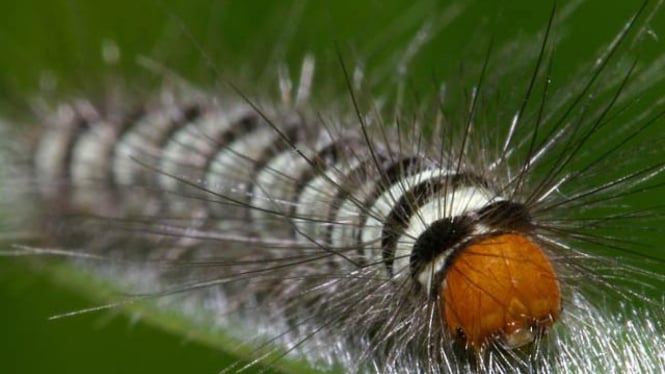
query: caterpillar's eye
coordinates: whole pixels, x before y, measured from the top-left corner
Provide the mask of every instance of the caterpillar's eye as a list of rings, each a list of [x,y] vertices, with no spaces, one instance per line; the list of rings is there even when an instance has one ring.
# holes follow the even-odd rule
[[[445,321],[452,334],[464,340],[465,346],[478,350],[485,346],[489,340],[498,338],[506,347],[514,348],[531,343],[538,336],[534,332],[545,331],[558,319],[561,307],[560,303],[561,299],[559,285],[551,264],[541,249],[539,245],[519,234],[502,234],[484,238],[472,243],[459,252],[448,269],[441,288],[441,303]]]

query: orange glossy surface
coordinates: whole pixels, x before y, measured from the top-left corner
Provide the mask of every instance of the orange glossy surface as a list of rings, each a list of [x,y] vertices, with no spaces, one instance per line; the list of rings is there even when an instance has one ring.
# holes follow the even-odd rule
[[[480,349],[492,338],[497,338],[509,347],[517,347],[531,342],[535,336],[531,333],[531,328],[548,328],[559,318],[561,297],[558,281],[550,262],[538,245],[522,235],[516,234],[502,234],[484,238],[466,247],[456,257],[446,273],[441,290],[441,300],[446,322],[454,336],[464,336],[467,347]]]

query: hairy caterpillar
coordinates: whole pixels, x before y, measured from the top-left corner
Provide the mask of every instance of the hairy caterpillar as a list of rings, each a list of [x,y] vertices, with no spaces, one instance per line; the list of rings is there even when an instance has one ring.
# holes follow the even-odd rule
[[[428,147],[422,144],[416,144],[414,153],[423,154],[428,155],[435,160],[439,160],[439,165],[441,165],[442,161],[436,157],[440,157],[440,150],[444,149],[446,153],[454,155],[465,155],[465,171],[469,166],[466,165],[467,162],[473,164],[475,172],[479,174],[481,179],[487,181],[491,182],[496,183],[500,186],[506,185],[507,181],[501,181],[500,178],[507,178],[507,170],[504,170],[503,176],[501,173],[497,173],[494,176],[490,171],[489,167],[487,165],[491,164],[492,159],[486,156],[492,155],[492,143],[488,141],[488,144],[480,144],[488,140],[481,137],[475,136],[469,139],[476,139],[474,140],[469,140],[475,142],[473,147],[469,146],[469,152],[467,155],[466,150],[462,151],[459,149],[465,149],[465,147],[462,147],[461,141],[452,142],[446,147],[453,151],[445,150],[443,145],[436,147],[432,146]],[[608,278],[609,275],[595,274],[583,274],[587,271],[591,271],[594,269],[574,268],[579,264],[585,265],[584,259],[577,258],[569,252],[564,252],[561,253],[555,252],[552,261],[556,264],[560,264],[560,266],[567,265],[573,266],[569,270],[573,273],[561,279],[565,283],[563,284],[572,288],[575,287],[581,287],[584,285],[575,279],[576,276],[584,276],[583,279],[592,280],[598,281],[592,284],[600,284],[602,287],[602,292],[616,292],[617,295],[621,289],[617,286],[605,284],[598,282]],[[137,157],[135,161],[128,164],[131,166],[124,166],[124,168],[135,168],[138,170],[143,170],[147,173],[155,173],[155,170],[160,170],[164,171],[163,165],[165,160],[169,161],[166,157],[159,155],[148,155],[155,158],[153,159],[149,159],[151,158],[143,156],[145,157]],[[564,225],[560,226],[559,234],[563,235],[566,234],[565,229],[575,229],[572,234],[578,233],[583,234],[585,233],[579,225],[575,225],[575,215],[559,215],[552,213],[557,211],[553,209],[544,209],[545,212],[549,214],[553,214],[554,219],[563,220],[565,221],[562,223],[569,222],[574,224],[568,228]],[[579,318],[587,318],[585,322],[589,324],[591,328],[597,328],[597,325],[603,325],[603,321],[608,323],[611,321],[603,319],[606,317],[601,318],[590,316],[584,314],[585,311],[591,311],[592,309],[587,310],[584,304],[576,309],[569,311],[570,315]],[[633,131],[640,128],[639,123],[647,124],[650,119],[655,118],[647,115],[651,113],[645,113],[643,117],[638,117],[632,121],[627,123],[631,126],[625,125],[619,128],[618,135],[623,135],[627,138],[633,134],[632,130]],[[619,175],[628,176],[632,175],[621,170],[622,174],[610,174],[603,179],[608,183],[610,183],[607,188],[612,187],[610,182],[608,181],[616,181],[618,186],[625,187],[632,187],[631,182],[622,180]],[[566,143],[565,141],[561,140],[557,140],[556,144],[563,145],[587,145],[583,142],[584,138],[583,135],[578,135],[573,132],[565,131],[563,135],[567,135],[572,136],[567,139],[572,139],[570,143]],[[617,265],[613,265],[603,262],[601,257],[596,256],[592,256],[590,260],[594,260],[586,264],[591,263],[596,260],[598,260],[597,264],[601,264],[605,266],[609,267],[610,270],[615,269],[620,269],[628,271],[632,271],[633,274],[638,270],[629,266],[631,264]],[[551,102],[558,103],[563,103],[562,106],[566,104],[565,98],[561,98],[548,100],[544,100],[550,98],[544,93],[537,94],[533,94],[530,96],[532,101],[538,103],[538,100],[541,100],[544,105]],[[578,361],[580,367],[584,367],[583,358],[575,355],[575,352],[565,352],[563,356],[570,362],[566,362],[566,365],[572,365],[574,366],[566,366],[569,367],[577,367],[573,364]],[[629,215],[627,216],[614,216],[615,219],[624,219],[628,222],[644,224],[644,222],[649,222],[644,219],[640,219],[641,215],[636,211],[634,216]],[[596,171],[597,173],[590,173],[593,178],[590,179],[600,178],[596,185],[601,187],[604,186],[602,182],[603,180],[602,175],[599,176],[600,170],[601,170],[599,165],[596,165],[592,162],[593,158],[592,157],[587,165],[591,165],[595,166],[592,171]],[[654,368],[658,363],[658,351],[654,352],[649,352],[652,356],[646,356],[644,357],[646,364],[652,366],[644,366]],[[564,346],[577,347],[581,344],[578,337],[578,341],[573,337],[570,341],[566,341],[565,338],[560,336],[555,338],[560,340],[560,344]],[[594,193],[589,193],[587,198],[593,201],[595,197],[595,199],[601,199],[604,197],[608,197],[608,195],[604,195],[600,192],[594,191],[593,187],[586,187],[591,189],[587,190]],[[600,104],[597,111],[590,109],[586,112],[583,111],[583,113],[589,113],[597,116],[596,119],[600,118],[601,119],[607,118],[601,109],[604,107]],[[651,273],[645,272],[650,279],[655,282],[660,280],[662,285],[662,272]],[[632,147],[626,147],[626,149],[633,149],[635,153],[643,148],[647,149],[649,145],[657,145],[659,141],[655,140],[651,140],[653,141],[643,146]],[[167,176],[166,181],[176,182],[175,184],[184,187],[188,187],[176,178],[175,179],[175,175],[170,177],[168,175],[157,173],[163,176]],[[349,122],[357,125],[358,119],[352,116],[348,115],[351,111],[347,109],[344,113],[346,113],[347,117],[340,117],[342,118],[346,118]],[[648,339],[657,337],[657,335],[655,336],[646,335],[642,337],[632,336],[628,339],[633,339],[629,342],[639,342],[640,338]],[[654,160],[653,164],[657,166],[659,163],[658,155],[662,157],[662,153],[658,153],[658,149],[652,149],[652,152],[654,152]],[[617,239],[605,233],[602,237],[601,234],[596,234],[592,237],[599,239],[599,241],[604,238],[608,240],[613,239]],[[343,122],[341,118],[337,118],[335,122],[329,122],[332,120],[324,121],[323,123],[329,126],[335,126],[341,124],[338,122]],[[169,112],[165,109],[153,109],[148,111],[153,114],[160,115]],[[181,200],[176,197],[171,197],[163,201],[170,203],[168,204],[179,205],[178,201]],[[595,90],[594,93],[600,93],[601,98],[603,93],[613,92],[609,88],[603,87]],[[589,335],[593,341],[590,343],[600,345],[601,343],[601,336]],[[336,128],[328,131],[336,138],[342,135],[342,131]],[[614,148],[614,149],[610,147],[615,162],[619,158],[617,155],[621,148]],[[267,118],[279,125],[285,124],[285,122],[281,120],[275,120],[271,114],[270,115],[266,114]],[[318,224],[311,224],[303,227],[302,230],[306,231],[309,229],[315,229],[321,226]],[[548,150],[547,154],[555,160],[557,160],[558,155],[556,151],[552,150]],[[156,220],[160,223],[164,223],[167,228],[170,227],[173,228],[173,222],[168,227],[169,222],[162,218]],[[237,191],[229,191],[225,189],[221,189],[225,194],[234,193],[238,193],[238,196],[242,196],[244,194]],[[396,363],[392,362],[393,363],[389,363],[389,367],[397,371],[400,367]],[[317,342],[314,338],[306,339],[306,343],[311,344],[315,346]],[[614,362],[609,359],[605,358],[600,358],[600,363],[603,364]],[[577,196],[573,201],[580,203],[585,201],[584,198],[586,196],[581,197]],[[650,129],[658,128],[658,122],[655,122],[648,127],[646,125],[645,128]],[[646,177],[650,177],[649,181],[655,178],[647,173],[642,175],[645,180],[643,183],[646,183]],[[599,201],[604,204],[598,205],[602,208],[607,208],[612,206],[611,204],[607,205],[601,200]],[[529,169],[527,175],[538,175],[536,171]],[[290,269],[308,269],[305,267],[297,267],[292,263]],[[243,104],[240,102],[236,102],[238,103],[232,105],[233,108],[237,109]],[[658,113],[658,107],[656,106],[651,108],[654,115]],[[554,136],[557,134],[549,134],[550,136],[543,138],[548,139],[558,139]],[[611,71],[610,68],[603,68],[598,70],[607,73]],[[596,138],[600,138],[602,133],[598,133],[592,132],[593,136]],[[606,333],[606,338],[612,340],[611,331]],[[232,227],[232,232],[237,232],[242,228],[236,227]],[[610,94],[604,103],[612,103]],[[643,178],[640,178],[640,174],[637,174],[632,177],[642,181]],[[610,112],[613,114],[620,117],[622,111],[616,112]],[[625,313],[625,309],[619,308],[616,313]],[[525,132],[527,134],[532,134],[533,129],[526,129]],[[394,149],[386,153],[391,155],[396,154],[396,152]],[[620,108],[620,106],[618,105],[613,104],[608,107],[613,108]],[[628,158],[629,161],[633,161],[637,155],[631,155],[633,156]],[[279,230],[275,228],[270,228],[265,231],[269,232],[273,229],[277,233]],[[318,221],[326,221],[330,217],[323,217],[327,219],[318,218]],[[339,275],[335,271],[329,270],[331,275]],[[450,137],[443,137],[441,138],[450,140],[450,139],[454,138],[452,134]],[[592,221],[595,225],[603,222],[602,220],[598,221]],[[513,101],[512,105],[519,107],[516,103],[520,103],[517,101]],[[623,274],[620,278],[625,280],[628,276]],[[374,295],[379,298],[384,297],[384,294]],[[399,179],[402,179],[404,173],[401,172],[399,175]],[[270,243],[270,246],[274,248],[277,245],[274,243]],[[184,266],[185,262],[182,266],[177,269],[188,269]],[[591,214],[590,218],[588,216],[586,219],[589,219],[594,217],[599,217]],[[365,149],[367,148],[351,148],[352,151],[359,149]],[[253,191],[249,196],[258,196]],[[307,206],[302,204],[296,204],[296,206],[305,207]],[[616,92],[623,92],[628,91],[628,87],[624,91],[623,89]],[[591,250],[586,247],[591,245],[587,243],[584,249],[587,250]],[[413,139],[417,139],[417,137],[412,135],[408,135]],[[392,206],[397,201],[393,201],[388,204]],[[570,235],[572,236],[567,240],[573,240],[575,235]],[[624,248],[624,245],[614,245],[620,248]],[[270,107],[276,107],[279,105],[271,104],[270,103]],[[526,139],[530,139],[527,135],[521,134]],[[543,370],[545,370],[550,367],[546,366],[542,366]],[[638,168],[634,172],[638,172],[641,170],[647,170]],[[89,200],[86,196],[81,200],[87,201]],[[572,302],[571,301],[570,294],[568,297],[568,303]],[[626,296],[624,296],[623,300],[631,300]],[[543,82],[544,78],[540,77],[538,81]],[[605,126],[601,127],[608,130],[609,125]],[[330,207],[330,204],[324,204],[324,208],[326,207]],[[634,27],[630,30],[639,30],[639,28]],[[262,125],[264,128],[269,127],[265,123]],[[555,165],[548,165],[549,167],[554,168],[557,166]],[[58,168],[51,169],[55,172],[58,172]],[[400,144],[400,147],[404,147],[405,150],[407,146]],[[77,198],[80,196],[75,193],[73,196]],[[558,160],[564,160],[566,156],[560,156],[558,157],[565,157]],[[397,349],[399,348],[394,348],[393,352],[398,352]],[[545,135],[548,133],[545,131],[540,135]],[[476,151],[475,157],[470,156]],[[99,232],[99,227],[96,230],[91,232]],[[650,87],[646,84],[643,84],[643,87]],[[554,112],[555,108],[548,108],[548,110],[553,110]],[[151,221],[153,222],[157,218],[153,217]],[[411,367],[412,369],[419,366],[415,365]],[[509,109],[513,111],[516,109],[514,107]],[[147,226],[143,229],[147,230],[150,226]],[[309,165],[311,169],[314,169],[314,166]],[[657,167],[652,170],[654,171],[658,171]],[[457,165],[451,161],[450,164],[453,165]],[[577,108],[582,107],[582,105],[578,106],[574,106]],[[350,143],[349,146],[353,147],[353,143]],[[336,181],[335,185],[342,182]],[[480,93],[484,92],[484,90],[480,89]],[[533,109],[532,113],[538,113]],[[465,113],[464,111],[460,111],[457,113]],[[487,117],[491,116],[491,113],[487,114]],[[467,123],[462,119],[461,123]],[[121,142],[117,144],[125,144],[127,143]],[[139,233],[145,233],[145,231],[139,231]],[[620,79],[618,81],[610,82],[611,83],[617,83]],[[319,127],[323,126],[323,124],[318,124]],[[605,124],[604,120],[599,122]],[[522,198],[527,195],[523,193]],[[163,248],[166,246],[161,246],[157,248]],[[173,139],[169,136],[167,136],[168,139]],[[514,194],[518,197],[521,194]],[[577,219],[584,219],[583,216]],[[564,311],[566,310],[565,303],[564,305]],[[487,86],[480,85],[481,88]],[[498,147],[494,143],[494,148]],[[72,246],[76,246],[76,244],[72,243]],[[472,113],[476,113],[477,109],[476,111],[472,111]],[[466,158],[467,158],[472,161],[467,161]],[[242,153],[243,152],[235,151],[238,153]],[[348,96],[344,96],[344,98],[348,98]],[[227,113],[226,109],[223,113]],[[188,176],[187,180],[191,180]],[[577,190],[578,192],[585,190]],[[575,193],[571,196],[575,197]],[[638,313],[638,317],[642,315]],[[450,360],[455,361],[451,357]],[[176,142],[175,141],[176,145],[180,142]],[[496,153],[497,156],[501,153]],[[163,185],[158,188],[163,188]],[[186,194],[186,191],[181,193]],[[353,319],[353,316],[348,317]],[[580,117],[575,118],[582,118],[581,114]],[[618,134],[612,133],[616,136]],[[565,182],[569,184],[572,182]],[[656,301],[658,296],[655,297]],[[338,69],[338,73],[341,74]],[[571,85],[572,88],[575,85]],[[659,103],[656,100],[655,103]],[[504,123],[508,123],[505,120]],[[453,156],[451,159],[455,159]],[[447,164],[444,161],[443,164]],[[476,171],[480,169],[480,172]],[[582,178],[579,175],[578,178]],[[638,184],[634,185],[634,186],[638,186]],[[575,192],[575,189],[571,190]],[[572,191],[566,191],[570,193]],[[254,219],[258,221],[258,218]],[[610,219],[608,222],[612,222]],[[620,250],[619,253],[623,253]],[[382,292],[381,290],[376,292]],[[369,343],[370,345],[375,343]],[[581,351],[580,354],[584,354]],[[514,112],[510,114],[515,114]],[[594,121],[589,121],[592,123]],[[463,129],[467,127],[462,127]],[[342,330],[345,328],[343,326]],[[346,328],[350,330],[347,326]],[[640,366],[635,366],[638,368]],[[519,168],[516,170],[520,170]],[[662,129],[662,122],[661,127]]]

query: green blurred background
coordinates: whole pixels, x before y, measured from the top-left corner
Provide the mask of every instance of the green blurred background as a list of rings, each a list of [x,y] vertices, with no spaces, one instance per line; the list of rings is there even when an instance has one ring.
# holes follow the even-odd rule
[[[242,77],[241,84],[257,76],[261,83],[256,87],[241,86],[248,90],[275,90],[274,69],[278,62],[286,62],[294,75],[305,52],[312,52],[319,60],[319,75],[315,78],[333,92],[343,92],[343,83],[336,59],[336,45],[347,61],[363,59],[369,71],[393,65],[395,52],[402,51],[426,18],[465,4],[460,16],[437,36],[417,57],[413,65],[412,84],[432,84],[432,78],[457,73],[461,66],[481,63],[491,33],[498,45],[533,34],[546,23],[552,6],[550,2],[516,1],[503,2],[371,1],[129,1],[97,2],[81,0],[0,1],[0,108],[11,118],[29,118],[24,99],[37,92],[45,96],[58,95],[75,96],[98,91],[115,78],[125,79],[140,87],[157,87],[160,76],[137,65],[138,55],[153,58],[198,85],[209,86],[221,78]],[[218,349],[186,338],[187,334],[170,333],[143,321],[135,322],[120,313],[99,312],[55,321],[46,320],[51,315],[96,305],[90,298],[57,282],[46,272],[25,261],[0,257],[0,373],[214,373],[225,367],[230,360]],[[575,34],[575,38],[567,38],[557,52],[554,76],[564,77],[589,59],[623,24],[641,2],[637,1],[614,2],[588,1],[567,21],[561,35]],[[121,60],[111,67],[102,60],[102,46],[119,46]]]

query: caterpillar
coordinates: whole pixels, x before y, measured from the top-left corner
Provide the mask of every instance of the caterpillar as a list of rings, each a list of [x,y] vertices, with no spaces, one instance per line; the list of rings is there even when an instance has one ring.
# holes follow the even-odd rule
[[[83,267],[138,296],[128,300],[153,299],[202,324],[221,325],[230,336],[252,342],[257,359],[248,366],[239,363],[220,370],[240,371],[256,365],[271,366],[286,354],[325,368],[340,366],[342,371],[410,372],[523,371],[657,371],[663,364],[662,347],[662,250],[631,257],[633,231],[656,229],[663,209],[625,210],[626,197],[659,189],[662,176],[662,97],[638,113],[631,111],[635,96],[658,88],[658,62],[640,71],[613,55],[645,37],[644,25],[656,12],[648,1],[580,79],[553,93],[548,76],[551,24],[542,31],[525,90],[506,101],[513,106],[503,112],[487,102],[499,99],[489,68],[496,51],[489,49],[475,75],[475,86],[462,109],[448,111],[450,91],[437,91],[430,105],[423,98],[411,109],[399,99],[388,103],[396,113],[380,108],[381,100],[362,102],[362,90],[342,57],[336,68],[345,83],[347,104],[328,110],[307,108],[313,62],[305,58],[297,96],[291,101],[288,79],[282,79],[282,101],[253,99],[241,89],[223,93],[167,87],[152,100],[122,101],[118,107],[104,108],[84,100],[63,105],[39,119],[50,124],[34,149],[34,196],[41,196],[40,245],[19,246],[19,251],[75,256]],[[650,160],[640,165],[634,160],[646,154]],[[621,228],[624,238],[608,231]],[[418,48],[420,33],[410,45]]]

